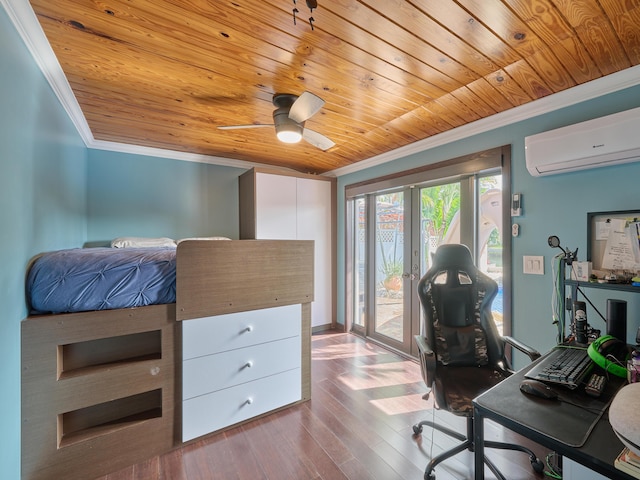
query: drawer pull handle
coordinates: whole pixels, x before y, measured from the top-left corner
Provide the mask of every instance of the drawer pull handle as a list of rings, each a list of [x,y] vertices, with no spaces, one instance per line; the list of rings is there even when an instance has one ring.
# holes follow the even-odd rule
[[[248,326],[244,329],[243,329],[241,333],[247,333],[252,331],[254,326],[250,325]]]
[[[251,368],[253,366],[253,362],[252,361],[248,361],[243,365],[242,369]]]
[[[245,400],[244,405],[251,405],[253,402],[253,398],[251,397],[249,397]]]

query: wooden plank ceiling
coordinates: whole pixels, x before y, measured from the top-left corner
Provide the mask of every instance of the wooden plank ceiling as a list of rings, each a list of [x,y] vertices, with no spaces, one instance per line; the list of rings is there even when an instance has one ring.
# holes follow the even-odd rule
[[[633,66],[640,63],[640,0],[317,0],[318,6],[311,12],[305,0],[31,0],[31,4],[71,86],[95,139],[236,159],[318,173],[341,168],[462,125]],[[325,152],[303,141],[295,145],[279,143],[272,128],[220,130],[216,126],[273,122],[273,93],[299,94],[309,90],[327,102],[305,125],[331,139],[337,145]]]

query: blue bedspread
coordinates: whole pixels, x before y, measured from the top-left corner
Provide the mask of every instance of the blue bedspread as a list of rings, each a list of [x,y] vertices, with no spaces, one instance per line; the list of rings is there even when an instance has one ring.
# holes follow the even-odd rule
[[[37,258],[28,272],[26,290],[31,313],[56,313],[114,309],[169,303],[175,303],[176,248],[78,248],[47,253]]]

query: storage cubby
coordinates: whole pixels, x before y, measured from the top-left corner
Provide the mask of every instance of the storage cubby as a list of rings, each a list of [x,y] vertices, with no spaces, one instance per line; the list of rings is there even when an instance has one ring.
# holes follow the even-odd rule
[[[132,425],[154,418],[162,418],[162,389],[157,389],[152,391],[126,397],[61,414],[58,417],[58,429],[59,449],[100,435],[109,434]]]
[[[58,377],[62,379],[77,375],[85,374],[93,369],[106,368],[117,364],[130,363],[153,359],[160,359],[162,352],[162,338],[160,330],[151,331],[72,343],[58,346]]]

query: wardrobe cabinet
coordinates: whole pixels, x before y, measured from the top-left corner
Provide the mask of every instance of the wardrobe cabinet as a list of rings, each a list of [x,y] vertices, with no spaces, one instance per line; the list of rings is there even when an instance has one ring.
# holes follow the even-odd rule
[[[312,328],[317,331],[335,327],[335,210],[336,184],[334,178],[254,168],[242,175],[239,180],[240,216],[240,239],[293,239],[314,241],[314,300],[312,304]]]

